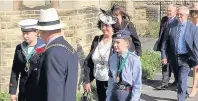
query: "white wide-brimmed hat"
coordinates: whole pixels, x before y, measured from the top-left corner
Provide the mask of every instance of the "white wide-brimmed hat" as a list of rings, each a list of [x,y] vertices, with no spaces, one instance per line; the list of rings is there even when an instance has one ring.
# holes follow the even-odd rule
[[[105,24],[112,25],[110,24],[115,24],[116,22],[112,17],[112,16],[105,14],[101,13],[100,15],[99,13],[99,19]]]
[[[35,27],[39,30],[54,30],[63,28],[65,25],[66,24],[61,23],[58,15],[56,9],[52,8],[51,8],[44,10],[42,9],[41,8],[40,13],[37,27]]]
[[[23,20],[19,22],[18,23],[21,28],[22,31],[29,31],[29,32],[37,30],[36,29],[36,25],[37,27],[38,20],[34,19],[27,19]]]

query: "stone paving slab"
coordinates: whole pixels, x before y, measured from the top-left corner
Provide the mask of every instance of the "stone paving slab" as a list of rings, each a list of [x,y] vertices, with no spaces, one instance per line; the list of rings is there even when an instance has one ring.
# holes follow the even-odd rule
[[[176,91],[172,90],[174,89],[166,90],[155,90],[155,87],[160,84],[161,78],[162,78],[161,73],[157,73],[153,80],[150,80],[146,82],[144,82],[142,91],[141,100],[139,101],[177,101],[177,95]],[[188,79],[188,92],[190,92],[192,85],[192,80],[193,82],[192,75],[192,70]],[[188,98],[184,101],[198,101],[198,94],[193,98]],[[170,83],[172,83],[174,79],[173,76],[170,81]]]

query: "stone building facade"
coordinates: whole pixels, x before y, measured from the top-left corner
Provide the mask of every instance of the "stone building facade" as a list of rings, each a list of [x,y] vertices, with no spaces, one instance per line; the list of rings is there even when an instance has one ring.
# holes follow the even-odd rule
[[[187,4],[189,5],[193,2],[187,1],[189,2],[174,0],[170,2],[171,0],[166,1],[166,0],[160,2],[156,0],[116,0],[118,1],[110,0],[69,0],[59,0],[58,5],[59,6],[55,5],[62,22],[68,25],[63,29],[62,33],[65,38],[77,51],[79,55],[81,64],[82,65],[84,59],[89,51],[91,42],[94,36],[102,33],[97,27],[98,15],[100,11],[99,8],[108,9],[115,3],[119,4],[125,7],[126,12],[130,15],[139,35],[146,33],[146,29],[148,26],[148,20],[151,18],[156,18],[156,21],[159,21],[160,17],[162,17],[165,13],[165,8],[167,4],[171,3],[182,4]],[[38,18],[39,14],[39,9],[53,7],[49,2],[49,0],[38,0],[37,2],[33,1],[28,1],[24,0],[23,4],[19,10],[15,10],[13,4],[13,0],[1,0],[0,3],[0,91],[7,91],[10,75],[11,66],[13,61],[14,52],[16,45],[22,42],[22,34],[19,27],[17,23],[21,20],[29,18]],[[79,74],[81,70],[83,69],[79,68]],[[81,77],[81,74],[78,75]]]
[[[87,54],[88,54],[91,42],[94,36],[98,34],[102,34],[102,33],[97,27],[98,15],[100,11],[99,8],[108,9],[114,4],[117,3],[122,4],[126,9],[128,13],[133,14],[133,7],[133,2],[127,1],[114,1],[110,0],[106,1],[102,0],[103,1],[99,0],[90,1],[92,0],[88,0],[86,1],[77,1],[79,2],[74,1],[62,2],[59,9],[57,9],[59,15],[62,22],[66,24],[66,27],[63,29],[62,34],[68,42],[72,44],[72,45],[77,51],[81,60],[84,59]],[[8,85],[10,77],[10,73],[13,60],[14,52],[16,45],[23,41],[22,40],[22,34],[19,27],[17,23],[21,20],[29,18],[35,18],[37,19],[39,15],[39,10],[32,10],[28,8],[20,10],[0,10],[0,91],[7,91],[8,89]],[[63,6],[64,3],[66,7]],[[81,70],[80,68],[79,71]]]

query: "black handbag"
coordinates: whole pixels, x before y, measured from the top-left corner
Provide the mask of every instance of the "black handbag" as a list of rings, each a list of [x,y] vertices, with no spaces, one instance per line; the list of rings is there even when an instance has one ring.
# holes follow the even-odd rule
[[[84,91],[82,98],[81,96],[81,101],[91,101],[90,94],[85,92]]]

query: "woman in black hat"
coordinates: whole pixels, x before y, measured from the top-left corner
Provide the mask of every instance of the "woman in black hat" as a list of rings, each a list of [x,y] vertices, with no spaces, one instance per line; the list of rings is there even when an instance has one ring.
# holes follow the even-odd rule
[[[139,56],[141,56],[142,51],[141,48],[141,43],[138,36],[135,28],[133,24],[130,19],[130,16],[125,12],[124,12],[123,8],[118,5],[114,5],[111,9],[111,13],[115,16],[116,16],[118,20],[117,21],[115,25],[114,24],[115,32],[116,32],[120,30],[126,29],[127,30],[131,33],[132,42],[131,46],[129,50],[136,53]]]
[[[117,23],[116,22],[114,18],[111,15],[104,11],[102,11],[103,13],[99,15],[99,19],[100,19],[98,23],[98,27],[102,30],[103,34],[98,36],[94,36],[96,37],[93,39],[91,47],[90,52],[84,62],[84,84],[84,91],[87,92],[91,92],[91,83],[95,78],[96,80],[96,85],[97,89],[98,101],[105,101],[106,97],[106,91],[109,77],[108,74],[109,70],[108,63],[109,58],[112,54],[113,53],[112,46],[112,36],[114,33],[113,24]]]

